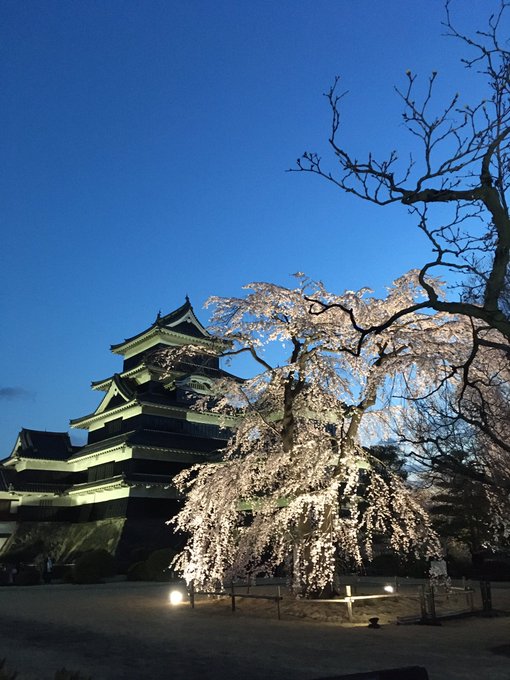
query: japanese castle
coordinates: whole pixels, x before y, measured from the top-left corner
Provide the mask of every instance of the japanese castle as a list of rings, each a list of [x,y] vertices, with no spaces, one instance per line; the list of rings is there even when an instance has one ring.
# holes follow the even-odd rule
[[[225,374],[219,367],[219,358],[210,355],[214,340],[198,320],[187,297],[185,304],[163,317],[159,313],[153,324],[136,335],[112,346],[110,351],[123,357],[122,372],[92,383],[92,388],[104,394],[94,412],[71,420],[71,427],[88,430],[87,444],[80,447],[71,445],[69,434],[22,429],[9,457],[0,462],[0,551],[13,551],[38,541],[42,548],[63,560],[75,550],[105,547],[124,561],[130,561],[130,551],[139,548],[178,547],[179,539],[165,523],[177,512],[182,500],[172,483],[173,476],[185,468],[217,457],[228,436],[226,429],[220,429],[217,415],[206,410],[193,410],[192,406],[198,395],[209,394],[215,379]],[[209,348],[209,352],[177,365],[165,372],[153,362],[154,351],[191,344]]]

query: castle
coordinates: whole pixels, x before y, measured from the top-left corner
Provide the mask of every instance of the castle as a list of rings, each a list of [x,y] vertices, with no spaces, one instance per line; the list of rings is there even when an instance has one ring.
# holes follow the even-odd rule
[[[166,523],[178,510],[182,500],[172,482],[174,475],[185,468],[214,458],[225,445],[228,433],[219,427],[217,414],[191,408],[197,396],[209,393],[215,380],[226,373],[220,369],[219,359],[208,352],[178,364],[168,373],[157,367],[151,359],[155,351],[192,344],[210,349],[214,344],[213,339],[197,318],[187,297],[183,306],[162,317],[159,313],[153,324],[133,337],[111,346],[111,351],[123,358],[122,372],[92,383],[92,388],[104,394],[94,412],[71,420],[71,427],[88,430],[87,443],[81,447],[71,445],[70,434],[22,429],[9,456],[0,463],[0,549],[5,553],[27,550],[51,552],[59,560],[72,559],[73,553],[103,546],[125,563],[133,559],[133,552],[164,547],[179,548],[179,539]]]

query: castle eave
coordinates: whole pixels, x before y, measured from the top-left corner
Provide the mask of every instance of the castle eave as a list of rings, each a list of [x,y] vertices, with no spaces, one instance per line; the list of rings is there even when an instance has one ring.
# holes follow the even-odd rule
[[[149,341],[158,338],[170,346],[175,345],[182,345],[189,344],[190,340],[190,336],[186,334],[177,332],[167,328],[157,326],[148,330],[137,337],[128,340],[118,345],[111,345],[110,349],[114,353],[121,355],[125,355],[129,353],[134,354],[133,350],[138,347],[143,345]],[[196,343],[200,345],[213,346],[217,343],[205,336],[194,338]]]
[[[89,414],[80,418],[70,420],[70,426],[76,428],[81,428],[86,429],[92,423],[98,420],[113,416],[132,407],[137,405],[137,401],[134,399],[129,402],[110,410]]]
[[[117,475],[119,476],[112,477],[108,479],[74,485],[68,492],[69,497],[78,495],[104,492],[126,487],[128,486],[123,475]]]

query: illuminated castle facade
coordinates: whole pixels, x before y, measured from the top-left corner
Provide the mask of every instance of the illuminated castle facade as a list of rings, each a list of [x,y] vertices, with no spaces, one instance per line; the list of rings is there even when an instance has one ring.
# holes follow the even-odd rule
[[[77,447],[72,445],[68,434],[22,429],[10,455],[0,463],[0,542],[7,550],[28,540],[26,536],[46,535],[53,530],[54,541],[47,548],[59,553],[58,541],[69,544],[69,531],[72,526],[75,536],[85,535],[75,525],[87,525],[85,545],[97,543],[101,547],[101,535],[107,536],[105,547],[129,560],[128,551],[137,546],[151,548],[178,544],[178,539],[165,524],[178,510],[181,500],[172,482],[174,475],[186,467],[213,459],[224,446],[228,433],[218,425],[218,416],[210,412],[193,410],[192,405],[198,396],[209,393],[215,380],[224,373],[219,366],[219,359],[209,354],[199,355],[190,362],[177,364],[170,374],[155,366],[150,357],[158,350],[190,344],[211,348],[214,341],[198,320],[187,297],[185,304],[167,315],[159,315],[151,326],[134,336],[112,346],[110,350],[124,359],[121,372],[92,383],[92,388],[104,394],[95,412],[71,420],[71,427],[86,429],[88,433],[86,446]],[[62,553],[70,552],[69,545]]]

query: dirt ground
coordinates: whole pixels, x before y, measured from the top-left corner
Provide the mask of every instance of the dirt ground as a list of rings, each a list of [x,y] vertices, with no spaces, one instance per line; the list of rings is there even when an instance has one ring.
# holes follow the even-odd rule
[[[397,625],[391,622],[406,609],[394,599],[376,600],[369,605],[355,605],[356,624],[342,623],[338,604],[296,603],[287,597],[282,603],[282,620],[277,619],[275,602],[239,598],[235,614],[231,611],[229,599],[199,597],[194,611],[186,604],[174,607],[168,603],[169,585],[160,584],[113,583],[95,586],[56,585],[0,588],[0,658],[6,657],[8,667],[19,672],[19,680],[49,680],[62,665],[97,680],[187,679],[244,680],[312,680],[350,673],[414,665],[426,666],[431,680],[464,680],[473,679],[510,680],[510,617],[502,614],[492,618],[477,617],[447,621],[440,626]],[[510,588],[494,586],[493,606],[510,612]],[[366,627],[369,616],[380,616],[382,627],[376,630]]]
[[[377,595],[379,599],[358,600],[353,603],[351,623],[346,604],[339,601],[332,602],[317,600],[295,599],[284,585],[272,586],[259,585],[251,588],[239,587],[235,589],[235,594],[250,596],[236,598],[236,615],[241,616],[273,618],[278,615],[277,604],[273,601],[259,597],[281,595],[280,614],[283,619],[298,619],[327,622],[348,625],[352,623],[360,625],[367,625],[371,617],[378,616],[380,624],[389,624],[408,619],[421,616],[420,592],[424,581],[401,579],[396,585],[394,579],[372,578],[350,579],[351,594],[355,596]],[[454,581],[448,589],[437,589],[434,600],[435,609],[438,616],[483,609],[479,583]],[[199,596],[195,599],[197,608],[210,614],[231,614],[231,597],[220,598]],[[493,607],[503,613],[510,613],[510,584],[492,584]],[[395,595],[385,593],[384,586],[393,586]]]

